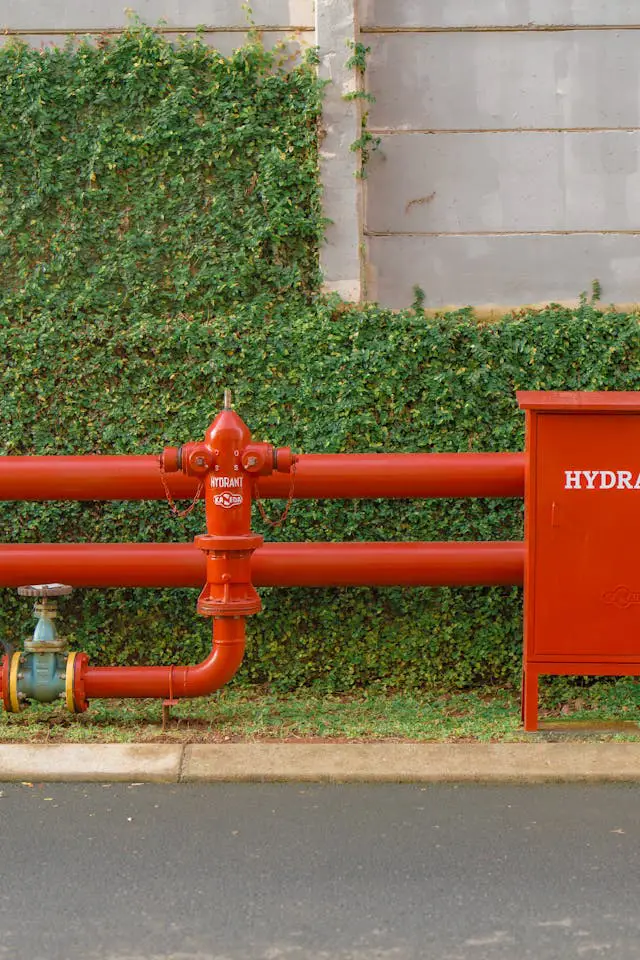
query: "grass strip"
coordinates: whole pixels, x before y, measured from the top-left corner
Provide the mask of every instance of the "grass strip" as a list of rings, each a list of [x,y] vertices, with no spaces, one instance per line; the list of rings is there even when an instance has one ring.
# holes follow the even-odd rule
[[[383,692],[370,690],[338,695],[324,695],[305,690],[281,694],[258,687],[229,687],[207,698],[183,702],[172,709],[165,731],[162,727],[162,714],[160,701],[110,700],[94,701],[85,715],[71,716],[62,706],[33,705],[20,714],[0,717],[0,742],[156,742],[303,741],[346,742],[386,741],[503,742],[537,739],[640,740],[640,683],[626,677],[615,682],[601,681],[580,688],[563,680],[544,681],[541,689],[540,720],[543,728],[536,734],[526,733],[521,729],[519,692],[510,689],[484,688],[468,692]]]

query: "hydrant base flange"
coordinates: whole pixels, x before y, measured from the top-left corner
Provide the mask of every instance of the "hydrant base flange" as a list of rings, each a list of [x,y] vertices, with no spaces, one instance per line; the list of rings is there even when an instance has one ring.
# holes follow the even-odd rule
[[[234,584],[233,589],[237,592],[234,597],[224,595],[225,584],[222,588],[223,593],[222,597],[215,596],[213,592],[216,588],[220,589],[217,584],[206,583],[197,601],[197,613],[202,616],[213,617],[230,617],[249,616],[260,611],[262,607],[260,597],[252,584]],[[238,596],[239,588],[243,590]]]
[[[195,545],[205,553],[207,562],[207,581],[197,601],[197,611],[201,616],[218,617],[250,616],[260,611],[262,605],[258,594],[251,582],[250,562],[252,553],[263,544],[263,536],[251,533],[232,535],[207,534],[197,535],[194,539]]]

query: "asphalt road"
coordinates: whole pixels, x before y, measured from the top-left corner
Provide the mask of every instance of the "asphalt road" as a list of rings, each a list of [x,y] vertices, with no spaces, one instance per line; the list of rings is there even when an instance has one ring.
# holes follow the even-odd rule
[[[640,787],[619,785],[502,787],[464,786],[247,784],[174,785],[36,785],[0,784],[0,958],[8,960],[258,960],[519,960],[640,958],[639,843]]]

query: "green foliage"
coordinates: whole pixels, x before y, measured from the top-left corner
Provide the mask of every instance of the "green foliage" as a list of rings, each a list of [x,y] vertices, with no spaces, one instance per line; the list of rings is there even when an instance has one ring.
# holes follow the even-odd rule
[[[89,44],[37,51],[19,42],[6,45],[0,53],[0,255],[4,267],[0,305],[15,318],[41,310],[83,314],[90,326],[96,314],[115,309],[166,316],[198,310],[210,315],[240,302],[261,300],[266,311],[273,300],[314,289],[318,281],[317,251],[323,228],[317,181],[317,132],[321,103],[321,85],[310,62],[288,71],[256,41],[226,58],[197,39],[174,47],[149,28],[134,26],[121,36],[96,47]]]
[[[164,445],[201,437],[227,384],[234,386],[237,408],[259,438],[311,452],[521,450],[524,424],[513,397],[517,389],[639,389],[640,333],[637,316],[601,311],[587,304],[574,311],[555,306],[480,325],[469,310],[434,318],[318,297],[278,304],[266,318],[260,305],[247,304],[218,317],[179,315],[167,320],[144,314],[96,317],[89,328],[82,314],[39,312],[26,323],[4,318],[0,327],[0,346],[6,361],[2,382],[5,415],[0,437],[4,453],[153,453]],[[516,680],[519,670],[521,626],[520,592],[517,588],[439,589],[262,590],[266,610],[250,620],[248,656],[240,678],[285,689],[306,683],[330,691],[372,683],[409,688]],[[321,540],[521,539],[523,531],[520,502],[463,499],[459,501],[296,501],[278,539]],[[65,619],[77,644],[101,662],[185,660],[201,657],[209,642],[209,625],[195,617],[195,591],[87,590],[73,596]],[[28,541],[159,540],[188,539],[203,528],[202,508],[178,524],[163,503],[17,504],[3,506],[5,539]],[[30,611],[6,591],[1,628],[13,640],[26,628]],[[268,534],[256,516],[255,529]]]
[[[412,308],[416,313],[423,314],[426,297],[425,291],[418,285],[415,285],[412,290],[413,294]]]
[[[351,56],[347,60],[345,65],[349,69],[355,69],[359,74],[364,74],[367,64],[367,57],[372,49],[361,42],[348,41],[348,46],[352,52]]]
[[[287,72],[255,42],[228,59],[194,41],[174,48],[145,28],[133,28],[116,40],[42,53],[12,43],[0,50],[0,253],[4,267],[0,309],[1,395],[0,454],[158,453],[164,445],[202,437],[228,385],[255,437],[309,452],[521,450],[524,424],[513,397],[516,389],[638,389],[638,318],[600,310],[585,298],[576,312],[553,306],[479,326],[470,310],[428,320],[416,293],[416,310],[395,312],[318,296],[317,252],[322,231],[317,172],[317,135],[321,89],[310,63]],[[264,590],[265,612],[249,621],[249,652],[239,679],[287,689],[303,684],[334,691],[366,684],[412,687],[447,684],[454,687],[516,678],[519,670],[520,592],[503,589]],[[195,590],[85,590],[64,602],[64,632],[96,662],[186,662],[200,659],[210,643],[210,623],[195,616]],[[523,536],[520,503],[481,501],[296,501],[278,540],[512,539]],[[205,526],[201,506],[179,523],[162,503],[3,503],[1,539],[9,541],[165,541],[190,539]],[[4,590],[0,612],[0,634],[16,643],[31,626],[29,606]]]
[[[380,138],[376,137],[368,130],[367,125],[368,113],[362,114],[361,136],[351,143],[350,148],[353,152],[360,151],[361,165],[358,175],[358,179],[366,179],[367,173],[367,165],[369,161],[372,150],[376,149],[380,143]]]

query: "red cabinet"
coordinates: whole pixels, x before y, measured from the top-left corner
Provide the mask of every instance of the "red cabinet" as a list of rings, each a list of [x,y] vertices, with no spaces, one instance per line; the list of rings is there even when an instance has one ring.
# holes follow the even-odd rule
[[[537,729],[538,675],[543,674],[615,675],[640,673],[640,393],[546,393],[518,393],[519,406],[526,411],[527,457],[525,488],[526,538],[523,711],[525,730]]]

